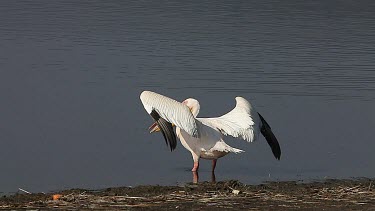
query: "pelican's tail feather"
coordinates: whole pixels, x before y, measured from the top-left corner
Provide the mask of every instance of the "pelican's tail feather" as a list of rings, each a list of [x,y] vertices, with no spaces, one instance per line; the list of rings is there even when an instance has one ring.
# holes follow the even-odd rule
[[[236,154],[244,152],[243,150],[235,148],[232,147],[231,152],[236,153]]]
[[[214,149],[219,151],[226,152],[232,152],[238,154],[236,153],[240,153],[244,152],[244,151],[240,149],[234,148],[230,146],[223,141],[220,141],[215,144]]]

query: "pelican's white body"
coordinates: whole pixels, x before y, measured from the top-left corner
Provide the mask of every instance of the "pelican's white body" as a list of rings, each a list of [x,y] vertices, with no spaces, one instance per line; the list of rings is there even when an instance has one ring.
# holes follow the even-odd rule
[[[199,126],[205,127],[204,132],[200,134],[200,138],[195,138],[191,136],[183,130],[177,127],[176,129],[176,133],[182,144],[187,150],[191,152],[194,162],[198,162],[199,158],[208,159],[212,160],[217,159],[226,155],[231,152],[239,153],[244,151],[234,148],[226,144],[222,138],[223,136],[218,130],[204,125],[203,124]]]

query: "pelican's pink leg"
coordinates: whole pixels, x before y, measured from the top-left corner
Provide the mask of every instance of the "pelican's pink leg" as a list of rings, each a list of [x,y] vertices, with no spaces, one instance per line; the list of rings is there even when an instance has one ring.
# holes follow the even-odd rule
[[[211,181],[212,183],[216,183],[216,177],[214,171],[212,171],[211,174]]]
[[[192,174],[193,172],[193,182],[194,184],[198,183],[199,179],[199,176],[197,171],[193,171]]]
[[[217,160],[218,159],[214,159],[213,161],[212,159],[212,172],[214,172],[216,166]]]
[[[194,165],[192,170],[193,172],[197,172],[199,168],[199,162],[194,162]]]
[[[199,168],[199,156],[195,154],[191,154],[193,155],[194,165],[192,171],[193,172],[197,172]]]

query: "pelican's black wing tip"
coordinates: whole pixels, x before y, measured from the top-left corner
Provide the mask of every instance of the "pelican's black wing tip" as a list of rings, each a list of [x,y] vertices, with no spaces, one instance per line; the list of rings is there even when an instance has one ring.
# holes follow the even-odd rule
[[[280,150],[276,153],[274,153],[275,158],[278,160],[282,159],[281,158],[281,151]]]
[[[171,151],[175,150],[175,149],[177,145],[176,134],[175,136],[174,130],[172,124],[165,120],[166,119],[161,118],[157,111],[153,110],[152,111],[150,114],[154,120],[155,120],[161,131],[166,142],[167,146],[169,146]]]
[[[262,123],[261,132],[262,134],[265,138],[271,149],[274,156],[277,160],[280,160],[281,158],[281,149],[279,143],[277,139],[273,133],[270,126],[269,125],[262,116],[258,113]]]
[[[268,138],[267,141],[269,144],[273,153],[274,157],[278,160],[282,159],[281,158],[281,151],[280,146],[276,138],[274,136],[274,139],[269,140]]]

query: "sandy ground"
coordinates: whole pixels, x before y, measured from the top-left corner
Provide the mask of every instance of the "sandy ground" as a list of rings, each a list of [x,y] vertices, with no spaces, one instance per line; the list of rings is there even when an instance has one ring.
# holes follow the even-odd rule
[[[375,179],[359,179],[357,180],[328,180],[321,182],[308,183],[286,182],[273,182],[260,185],[247,185],[234,181],[226,181],[214,183],[206,182],[195,184],[191,183],[184,186],[140,186],[132,188],[126,187],[109,188],[101,190],[87,190],[75,189],[46,194],[28,194],[24,193],[0,198],[0,210],[20,209],[47,210],[51,209],[58,210],[168,210],[290,210],[375,210]],[[56,198],[53,200],[54,194]]]

